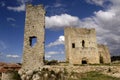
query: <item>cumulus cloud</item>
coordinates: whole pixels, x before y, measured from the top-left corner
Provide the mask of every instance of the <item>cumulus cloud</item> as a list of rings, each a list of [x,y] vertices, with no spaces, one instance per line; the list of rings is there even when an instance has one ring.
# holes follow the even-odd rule
[[[10,54],[5,56],[8,58],[19,58],[21,56],[17,55],[12,55]]]
[[[25,4],[23,4],[21,5],[16,7],[8,6],[7,8],[8,10],[12,10],[16,12],[26,11],[25,10]]]
[[[46,19],[46,28],[54,28],[52,27],[56,28],[54,27],[60,28],[66,26],[77,26],[79,23],[79,18],[77,17],[66,14],[60,14],[62,15],[57,15],[48,17],[48,16],[44,19]]]
[[[115,13],[113,12],[108,11],[104,11],[100,10],[101,11],[95,12],[96,17],[101,20],[104,21],[108,21],[114,18],[115,17]]]
[[[62,45],[64,44],[64,36],[62,35],[60,36],[59,37],[59,38],[53,42],[52,42],[45,46],[47,47],[47,48],[55,46]]]

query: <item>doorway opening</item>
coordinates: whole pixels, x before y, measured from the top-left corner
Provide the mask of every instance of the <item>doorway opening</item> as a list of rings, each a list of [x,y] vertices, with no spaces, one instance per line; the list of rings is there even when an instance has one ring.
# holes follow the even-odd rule
[[[104,63],[103,58],[100,54],[100,63],[103,64]]]

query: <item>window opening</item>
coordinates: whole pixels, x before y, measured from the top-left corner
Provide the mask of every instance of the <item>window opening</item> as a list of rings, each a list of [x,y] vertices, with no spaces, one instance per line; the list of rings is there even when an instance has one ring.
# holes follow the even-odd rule
[[[86,60],[82,60],[82,64],[87,64],[87,61]]]
[[[85,42],[86,41],[82,40],[82,45],[83,49],[85,46]]]
[[[72,48],[75,48],[75,43],[72,43]]]
[[[35,37],[30,37],[30,46],[33,47],[37,42],[37,38]]]

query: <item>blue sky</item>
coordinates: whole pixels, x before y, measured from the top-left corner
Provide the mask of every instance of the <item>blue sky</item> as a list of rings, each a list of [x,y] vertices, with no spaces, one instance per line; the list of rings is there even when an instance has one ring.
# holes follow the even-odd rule
[[[45,45],[45,51],[46,59],[50,59],[48,60],[54,59],[61,60],[65,60],[64,43],[64,30],[63,32],[64,27],[69,26],[79,27],[90,28],[95,28],[97,32],[97,39],[98,43],[102,43],[103,44],[108,45],[111,53],[111,55],[120,55],[120,49],[119,51],[120,45],[120,17],[120,0],[11,0],[13,1],[7,0],[0,0],[0,61],[11,62],[21,62],[23,47],[24,30],[25,16],[25,5],[26,3],[30,3],[34,5],[43,4],[46,11],[45,23],[46,25],[46,33],[45,38],[46,36]]]

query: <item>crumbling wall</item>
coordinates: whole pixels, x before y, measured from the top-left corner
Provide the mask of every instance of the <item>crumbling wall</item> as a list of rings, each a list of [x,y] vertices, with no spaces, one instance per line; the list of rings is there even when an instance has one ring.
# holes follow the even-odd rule
[[[97,45],[96,38],[96,33],[95,29],[79,28],[68,27],[64,29],[65,41],[66,58],[66,61],[70,63],[71,64],[81,64],[85,63],[90,64],[98,64],[99,62],[99,57]]]
[[[45,26],[45,10],[44,10],[42,5],[39,5],[33,6],[30,4],[28,5],[26,5],[26,15],[25,24],[24,39],[23,55],[23,57],[22,68],[29,69],[33,69],[38,68],[38,67],[43,65],[44,63],[43,64],[44,56],[44,40],[45,28],[44,30]],[[34,39],[36,39],[36,42],[33,44]]]
[[[102,44],[98,44],[98,51],[100,55],[100,62],[103,63],[111,63],[111,59],[110,54],[108,47]]]
[[[14,71],[7,71],[9,72],[4,72],[3,71],[1,80],[17,80],[19,79],[14,79],[15,74]]]
[[[79,77],[84,73],[92,71],[101,72],[101,73],[109,75],[115,77],[120,77],[120,66],[103,66],[97,65],[99,66],[95,65],[97,66],[92,66],[88,65],[90,66],[45,66],[35,70],[21,71],[25,73],[24,74],[20,72],[18,73],[22,75],[21,76],[22,80],[77,80],[81,78]],[[77,76],[78,74],[79,76]]]

